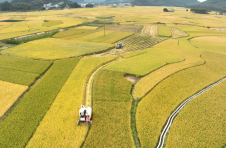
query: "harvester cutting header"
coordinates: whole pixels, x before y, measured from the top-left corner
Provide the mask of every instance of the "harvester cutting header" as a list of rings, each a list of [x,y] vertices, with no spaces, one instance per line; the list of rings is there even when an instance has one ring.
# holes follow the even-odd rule
[[[92,116],[92,108],[91,107],[87,107],[87,108],[83,105],[82,105],[80,110],[79,111],[79,119],[77,123],[79,125],[81,123],[86,123],[90,125],[92,124],[91,118]]]

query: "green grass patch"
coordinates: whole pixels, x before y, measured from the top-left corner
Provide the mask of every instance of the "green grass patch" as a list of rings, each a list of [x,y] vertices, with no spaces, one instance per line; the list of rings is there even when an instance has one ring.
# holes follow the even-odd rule
[[[64,22],[57,20],[46,20],[45,22],[44,20],[43,26],[48,27],[54,26],[57,25],[61,24]]]
[[[58,32],[58,30],[54,30],[56,31],[51,32],[38,35],[30,36],[22,38],[16,39],[12,39],[4,40],[3,42],[7,44],[14,44],[18,45],[19,44],[24,43],[35,40],[40,39],[51,37]]]
[[[149,53],[145,53],[140,55],[139,55],[129,58],[123,59],[117,62],[115,62],[110,65],[106,67],[106,69],[111,70],[118,71],[130,74],[139,76],[143,76],[153,71],[166,64],[166,62],[155,56]]]
[[[164,61],[165,61],[169,64],[182,61],[184,60],[184,58],[177,54],[175,54],[175,53],[168,50],[155,48],[149,48],[144,50],[148,52],[146,53],[150,53],[150,54],[155,56],[163,60]]]
[[[62,58],[73,57],[88,54],[101,52],[107,50],[114,47],[113,46],[112,44],[102,43],[80,42],[82,41],[69,41],[58,39],[50,38],[46,38],[48,39],[43,39],[30,42],[26,43],[27,44],[22,44],[13,48],[8,49],[1,51],[2,54],[18,56],[22,57],[26,57],[38,59],[60,59]]]
[[[172,34],[169,27],[165,25],[158,25],[158,36],[167,37],[171,37],[172,35]]]
[[[29,86],[40,76],[40,74],[25,72],[11,69],[5,68],[0,67],[0,80],[1,80],[17,84]]]
[[[132,98],[130,94],[130,90],[132,85],[132,83],[128,81],[124,77],[124,73],[119,72],[109,71],[104,70],[97,74],[94,80],[93,89],[93,122],[92,127],[89,132],[88,136],[83,147],[134,147],[131,131],[130,124],[130,111],[132,102]],[[110,139],[109,137],[115,137]]]
[[[0,66],[1,68],[5,68],[15,70],[26,72],[33,73],[42,74],[52,63],[52,61],[47,61],[35,60],[26,58],[14,57],[8,56],[4,56],[0,55]]]
[[[96,31],[92,29],[82,29],[72,28],[74,29],[69,29],[65,31],[59,32],[51,37],[58,38],[59,38],[75,35],[83,35],[87,33],[88,34]]]
[[[130,52],[122,54],[120,55],[124,58],[128,58],[142,54],[147,53],[143,50],[138,50],[136,51]]]
[[[119,41],[125,38],[134,34],[135,33],[120,32],[111,32],[110,34],[106,33],[108,35],[98,37],[98,38],[91,40],[90,42],[105,43],[114,43]],[[103,35],[103,32],[100,32],[100,34],[102,33]]]
[[[56,61],[49,71],[46,74],[21,100],[19,103],[7,117],[0,123],[0,143],[1,147],[25,147],[31,137],[36,129],[40,122],[43,118],[62,87],[66,81],[79,60],[79,59],[75,58],[71,58],[73,59],[68,59],[64,60]]]
[[[24,20],[4,20],[0,21],[1,22],[17,22],[26,21]]]
[[[179,72],[171,76],[164,80],[160,83],[146,96],[142,99],[138,106],[137,111],[136,118],[138,134],[140,139],[142,147],[156,147],[157,142],[162,129],[171,113],[175,110],[178,105],[191,96],[206,87],[224,77],[225,77],[226,67],[222,65],[226,65],[226,56],[216,53],[209,52],[205,52],[201,54],[203,59],[206,61],[206,64],[199,66],[190,68]],[[181,127],[183,129],[188,125],[184,123]]]

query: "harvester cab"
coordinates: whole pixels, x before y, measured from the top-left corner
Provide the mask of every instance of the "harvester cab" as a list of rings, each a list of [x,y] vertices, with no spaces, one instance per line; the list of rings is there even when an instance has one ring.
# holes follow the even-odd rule
[[[116,47],[116,49],[120,49],[124,46],[123,45],[122,43],[118,43]]]
[[[79,119],[77,123],[79,125],[81,123],[85,123],[91,125],[92,123],[91,119],[92,115],[92,108],[91,107],[87,107],[87,108],[83,105],[82,105],[80,110],[79,111]]]

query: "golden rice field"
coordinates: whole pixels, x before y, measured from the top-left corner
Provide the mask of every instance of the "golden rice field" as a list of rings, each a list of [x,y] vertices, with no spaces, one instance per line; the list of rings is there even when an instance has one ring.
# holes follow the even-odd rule
[[[138,134],[142,146],[147,147],[155,147],[158,141],[158,138],[165,123],[167,119],[173,110],[183,101],[194,94],[225,76],[226,69],[223,65],[226,63],[225,56],[217,53],[207,52],[202,52],[202,57],[206,62],[206,64],[186,69],[175,74],[171,76],[164,80],[154,88],[151,92],[146,95],[138,105],[136,119]],[[152,116],[147,116],[143,113],[145,112]],[[185,127],[186,125],[182,126]]]
[[[13,104],[18,98],[19,97],[27,90],[28,86],[25,86],[11,83],[3,81],[0,81],[0,117],[4,115],[4,114]]]
[[[153,47],[155,47],[154,50],[163,49],[173,52],[179,55],[184,58],[184,61],[177,63],[167,65],[147,75],[140,80],[136,85],[133,93],[137,98],[141,98],[145,96],[150,91],[158,84],[163,80],[173,74],[187,68],[203,64],[206,62],[201,58],[199,53],[192,52],[187,50],[185,50],[177,45],[178,41],[174,39],[170,39],[172,40],[168,40]],[[164,47],[167,45],[167,44],[172,45],[167,48]],[[190,47],[193,48],[195,47]]]
[[[43,39],[29,42],[18,46],[1,51],[1,54],[23,57],[38,59],[56,59],[72,57],[84,55],[102,51],[107,50],[113,47],[113,44],[101,43],[84,42],[78,41],[68,41],[70,40],[65,41],[60,39],[48,38],[47,39]]]
[[[205,36],[203,37],[199,37],[195,38],[190,41],[192,45],[202,50],[207,50],[213,52],[221,53],[222,54],[226,54],[226,37],[224,36]]]
[[[226,104],[225,101],[226,95],[224,92],[226,88],[226,82],[223,82],[207,92],[204,93],[200,96],[196,98],[186,106],[180,114],[176,118],[173,125],[170,130],[166,143],[166,147],[173,147],[177,148],[184,147],[193,147],[194,145],[197,147],[225,147],[225,138],[226,134],[225,129],[225,108]]]
[[[0,45],[0,147],[107,147],[156,147],[163,127],[171,113],[186,99],[211,84],[226,76],[226,34],[224,30],[226,25],[226,15],[216,15],[213,11],[209,14],[199,14],[193,13],[181,7],[168,7],[176,11],[168,13],[163,12],[163,6],[148,6],[120,7],[100,6],[91,8],[23,12],[8,12],[0,13],[0,40],[18,37],[36,33],[42,34],[47,31],[60,30],[51,37],[30,41],[16,45],[11,45],[1,42]],[[165,141],[165,147],[225,147],[225,91],[225,81],[196,98],[186,105],[174,120]],[[90,105],[93,109],[92,126],[84,124],[76,125],[79,118],[79,110],[82,104]],[[115,48],[117,43],[122,43],[123,47],[119,49]],[[20,96],[27,90],[25,96]]]
[[[9,27],[6,27],[0,30],[0,34],[5,33],[13,32],[17,32],[28,31],[29,30],[28,23],[27,25],[26,21],[22,21],[20,22],[12,23],[14,24]]]
[[[60,91],[52,105],[40,124],[37,129],[27,146],[28,147],[70,147],[80,147],[84,140],[88,130],[88,126],[83,125],[79,126],[76,125],[79,118],[78,110],[79,110],[83,102],[85,93],[84,90],[89,74],[102,64],[112,60],[116,57],[96,57],[94,58],[90,57],[81,59]],[[87,63],[91,63],[88,66]],[[52,142],[52,141],[54,141],[54,146]]]

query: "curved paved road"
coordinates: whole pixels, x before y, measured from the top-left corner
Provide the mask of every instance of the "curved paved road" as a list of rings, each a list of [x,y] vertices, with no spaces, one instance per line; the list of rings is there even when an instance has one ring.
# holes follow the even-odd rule
[[[175,111],[172,113],[168,119],[166,124],[165,127],[164,127],[159,139],[159,144],[158,142],[157,148],[162,148],[164,144],[164,139],[168,131],[171,126],[173,121],[178,113],[183,109],[183,107],[193,99],[201,94],[206,91],[218,84],[225,80],[226,80],[226,77],[209,86],[199,92],[187,99],[177,107]]]

